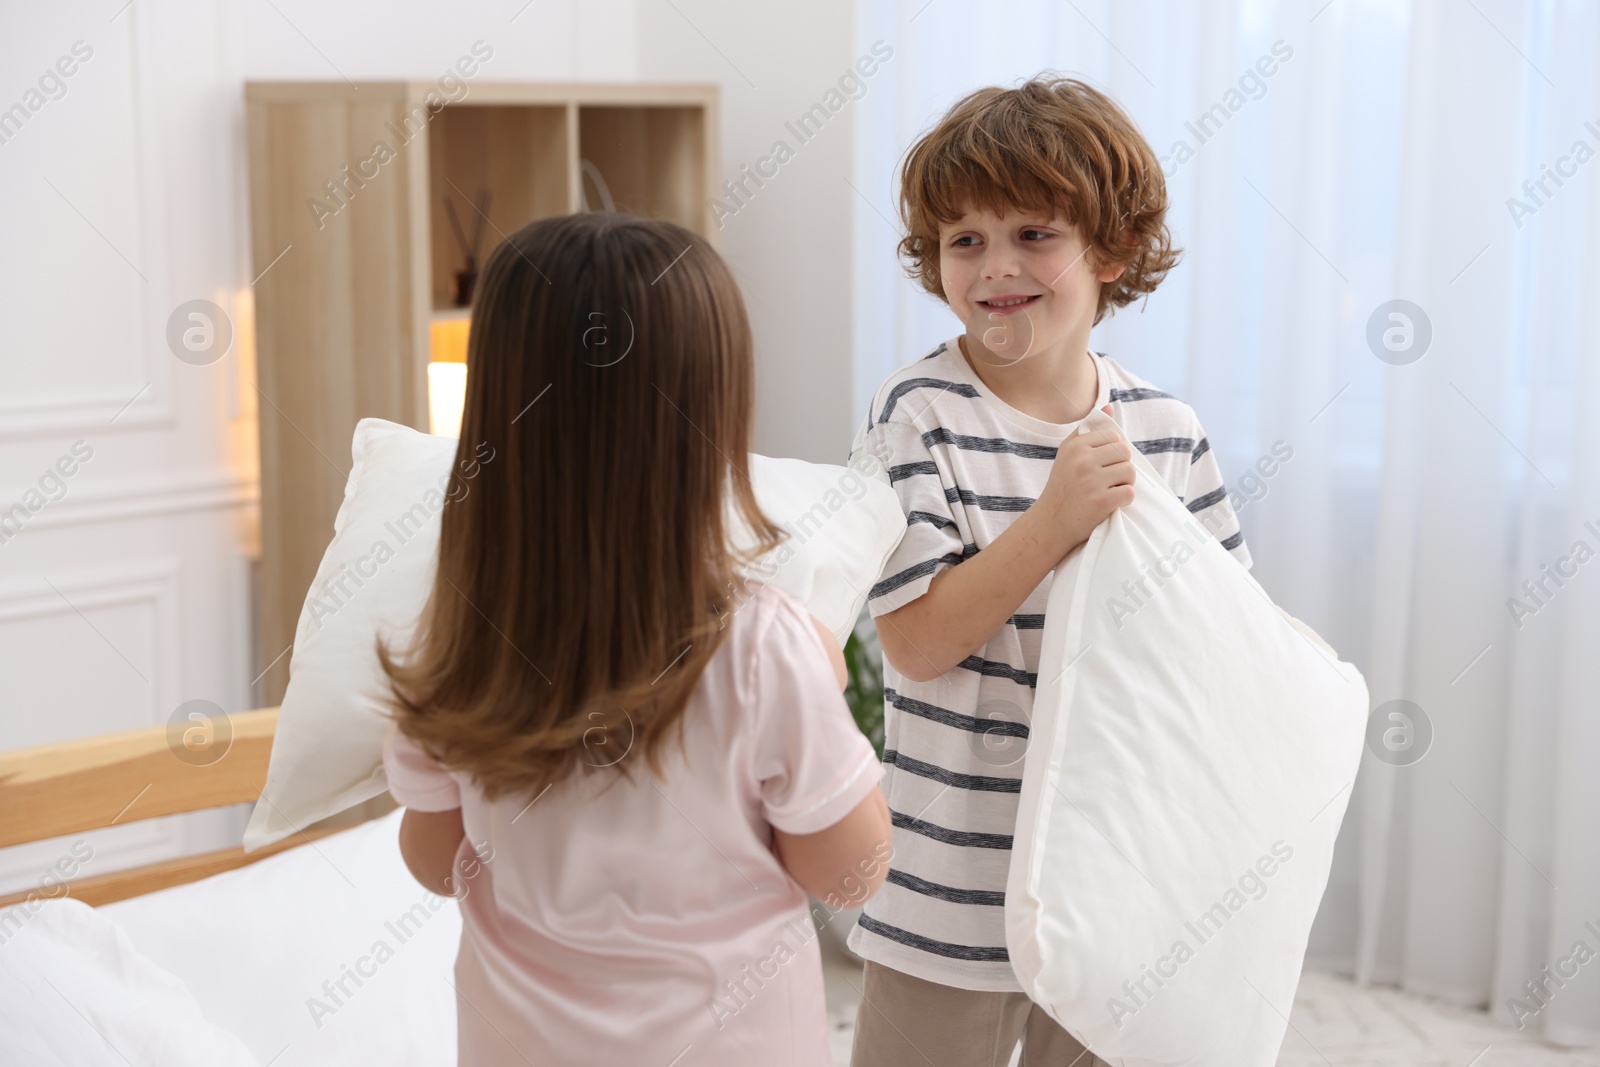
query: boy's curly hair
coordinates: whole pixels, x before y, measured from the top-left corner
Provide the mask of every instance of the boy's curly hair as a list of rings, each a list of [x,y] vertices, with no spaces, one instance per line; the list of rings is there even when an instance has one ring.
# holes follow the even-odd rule
[[[906,153],[901,172],[900,212],[907,232],[897,247],[909,274],[928,292],[945,300],[939,268],[939,228],[975,208],[987,208],[1002,216],[1020,210],[1060,211],[1089,244],[1096,269],[1122,263],[1128,268],[1116,281],[1102,284],[1094,322],[1098,323],[1111,305],[1122,307],[1153,291],[1181,257],[1164,220],[1167,204],[1165,181],[1157,157],[1126,113],[1103,93],[1077,79],[1038,76],[1013,89],[983,88],[964,97]]]

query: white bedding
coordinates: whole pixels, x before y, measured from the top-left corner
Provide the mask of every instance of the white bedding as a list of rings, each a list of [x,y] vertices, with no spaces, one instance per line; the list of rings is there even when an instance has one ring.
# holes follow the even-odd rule
[[[400,811],[222,875],[93,909],[127,934],[140,974],[169,975],[186,985],[206,1023],[236,1037],[261,1067],[379,1064],[401,1067],[453,1067],[456,1061],[455,1003],[451,980],[461,924],[455,901],[430,895],[412,879],[400,856],[397,839]],[[61,1028],[63,1041],[59,1064],[188,1063],[165,1054],[141,1061],[126,1046],[108,1060],[104,1039],[87,1026]],[[7,985],[42,986],[40,967],[0,947]],[[165,987],[150,1010],[182,1009],[181,998]],[[95,992],[56,972],[84,1009]],[[192,1061],[212,1067],[239,1062],[217,1056]],[[175,1025],[192,1031],[198,1020],[179,1015]],[[229,1047],[225,1036],[210,1035],[218,1048]]]
[[[208,1022],[185,984],[144,957],[115,923],[84,903],[71,898],[34,898],[0,912],[0,1063],[30,1067],[259,1067],[258,1062],[237,1037]]]

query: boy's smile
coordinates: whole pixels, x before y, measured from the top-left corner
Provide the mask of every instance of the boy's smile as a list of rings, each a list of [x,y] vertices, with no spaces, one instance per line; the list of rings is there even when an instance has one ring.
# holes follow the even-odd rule
[[[1009,295],[989,298],[977,302],[991,310],[1001,314],[1006,314],[1014,312],[1025,306],[1036,303],[1040,298],[1038,294],[1024,296],[1020,295]]]

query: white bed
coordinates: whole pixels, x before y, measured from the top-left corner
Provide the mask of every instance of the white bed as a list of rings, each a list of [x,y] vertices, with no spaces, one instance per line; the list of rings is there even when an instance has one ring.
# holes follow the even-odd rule
[[[461,922],[455,901],[427,894],[406,871],[397,848],[398,811],[238,869],[95,908],[71,899],[36,901],[0,913],[0,1062],[35,1065],[180,1065],[284,1067],[366,1064],[442,1067],[455,1064],[455,999],[451,981]]]

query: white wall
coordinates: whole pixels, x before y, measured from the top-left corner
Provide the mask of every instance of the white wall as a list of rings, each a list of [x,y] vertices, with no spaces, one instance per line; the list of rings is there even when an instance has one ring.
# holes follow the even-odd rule
[[[723,167],[719,180],[735,180],[773,155],[775,142],[784,141],[793,154],[760,186],[747,180],[748,197],[725,201],[737,212],[722,219],[722,250],[741,284],[755,332],[758,379],[755,452],[843,464],[851,438],[852,219],[859,205],[849,184],[856,102],[839,93],[842,104],[804,143],[786,126],[827,97],[858,58],[853,31],[854,4],[847,0],[827,0],[801,5],[754,5],[718,0],[638,0],[639,75],[643,80],[715,82],[721,86]]]
[[[245,79],[433,78],[479,38],[496,50],[484,73],[497,79],[626,80],[638,72],[632,0],[539,0],[522,10],[520,3],[325,4],[302,0],[231,4],[215,0],[108,0],[88,5],[8,5],[0,49],[0,108],[34,108],[0,145],[0,477],[0,510],[37,503],[0,550],[0,748],[6,749],[167,722],[183,702],[203,698],[230,712],[253,706],[252,681],[262,668],[253,650],[251,572],[255,532],[257,408],[252,367],[250,283],[273,253],[249,248],[241,85]],[[95,850],[82,875],[238,841],[242,811],[143,822],[87,837]],[[205,367],[178,361],[166,344],[166,323],[176,305],[197,297],[220,304],[234,323],[236,341],[225,357]],[[0,851],[0,891],[32,886],[74,843],[65,840]],[[77,440],[91,457],[47,494],[27,495]],[[81,40],[73,75],[33,97],[39,78]]]

